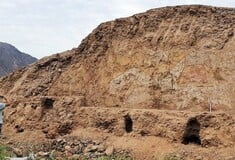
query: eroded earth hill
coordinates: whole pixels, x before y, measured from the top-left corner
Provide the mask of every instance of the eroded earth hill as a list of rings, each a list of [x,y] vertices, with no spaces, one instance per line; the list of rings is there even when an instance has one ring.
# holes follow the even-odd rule
[[[122,150],[127,150],[137,159],[155,159],[168,154],[173,154],[183,159],[235,159],[235,137],[235,49],[235,9],[204,6],[178,6],[153,9],[146,12],[104,23],[100,25],[87,36],[78,47],[60,54],[56,54],[42,59],[30,66],[1,79],[1,92],[7,94],[14,101],[13,105],[5,110],[5,124],[4,129],[9,140],[14,144],[21,145],[27,148],[27,144],[36,144],[34,137],[39,139],[40,143],[44,143],[71,137],[78,139],[92,139],[103,143],[107,151],[112,146],[115,151]],[[86,146],[77,152],[74,146],[70,145],[74,152],[88,153],[98,152],[97,149],[86,151]]]

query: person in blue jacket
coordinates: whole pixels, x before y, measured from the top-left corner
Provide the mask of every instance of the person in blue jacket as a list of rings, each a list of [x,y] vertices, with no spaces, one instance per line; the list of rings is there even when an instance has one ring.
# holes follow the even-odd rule
[[[10,101],[4,96],[1,96],[0,94],[0,138],[2,135],[2,128],[3,122],[2,113],[5,108],[6,107],[10,105]]]

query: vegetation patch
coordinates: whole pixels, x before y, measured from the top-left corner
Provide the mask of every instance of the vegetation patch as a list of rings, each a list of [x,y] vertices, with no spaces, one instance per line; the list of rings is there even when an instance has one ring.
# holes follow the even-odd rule
[[[0,160],[5,160],[8,158],[6,157],[10,157],[9,156],[8,150],[10,150],[5,146],[1,144],[0,145]]]

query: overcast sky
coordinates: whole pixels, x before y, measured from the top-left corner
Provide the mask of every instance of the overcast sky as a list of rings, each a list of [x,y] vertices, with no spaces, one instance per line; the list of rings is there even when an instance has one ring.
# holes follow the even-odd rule
[[[235,0],[156,0],[0,0],[0,41],[12,44],[21,51],[32,55],[38,58],[41,58],[56,53],[71,49],[78,46],[83,38],[89,34],[96,26],[103,22],[117,18],[129,16],[134,15],[132,14],[143,12],[149,9],[167,6],[171,6],[185,4],[200,4],[229,7],[235,7]]]

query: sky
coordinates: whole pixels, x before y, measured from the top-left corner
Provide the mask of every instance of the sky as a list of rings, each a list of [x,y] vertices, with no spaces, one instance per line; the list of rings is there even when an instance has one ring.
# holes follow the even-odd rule
[[[235,7],[235,0],[159,0],[0,0],[0,41],[12,44],[21,51],[29,54],[35,57],[40,58],[74,48],[79,46],[80,42],[94,29],[101,23],[118,18],[130,16],[137,13],[144,12],[150,9],[159,7],[189,4],[199,4],[228,7]]]

